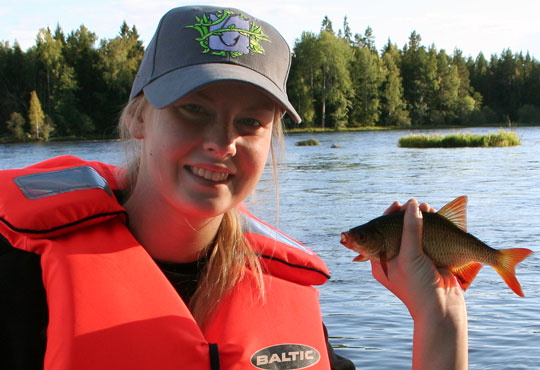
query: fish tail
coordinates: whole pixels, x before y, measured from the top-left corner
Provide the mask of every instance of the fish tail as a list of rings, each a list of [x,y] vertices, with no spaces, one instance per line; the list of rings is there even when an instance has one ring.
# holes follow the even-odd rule
[[[516,265],[522,261],[534,252],[530,250],[523,248],[515,248],[511,249],[507,249],[499,250],[500,254],[499,253],[498,265],[493,267],[499,274],[510,288],[518,295],[524,297],[520,284],[517,279],[515,275],[515,269]]]

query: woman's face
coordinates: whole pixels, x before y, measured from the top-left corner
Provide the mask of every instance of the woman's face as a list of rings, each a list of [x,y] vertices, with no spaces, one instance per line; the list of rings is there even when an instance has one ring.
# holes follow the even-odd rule
[[[187,215],[210,217],[219,215],[234,207],[247,197],[254,189],[264,168],[270,147],[276,107],[276,103],[255,87],[247,84],[231,82],[213,84],[186,95],[169,107],[159,110],[148,105],[144,108],[134,136],[143,139],[141,158],[137,187],[142,186],[149,199],[151,194]]]

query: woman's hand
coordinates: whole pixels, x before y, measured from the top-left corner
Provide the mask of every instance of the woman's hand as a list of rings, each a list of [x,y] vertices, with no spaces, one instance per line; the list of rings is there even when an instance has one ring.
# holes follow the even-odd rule
[[[401,246],[398,256],[387,262],[388,270],[388,278],[384,272],[379,262],[372,261],[372,273],[377,280],[404,302],[414,320],[415,326],[413,357],[413,369],[467,369],[467,317],[465,303],[462,292],[454,276],[446,269],[442,268],[438,269],[423,251],[421,242],[422,236],[423,219],[421,211],[428,212],[435,212],[427,203],[423,203],[419,206],[417,201],[412,199],[403,206],[396,202],[386,210],[384,214],[405,209]]]

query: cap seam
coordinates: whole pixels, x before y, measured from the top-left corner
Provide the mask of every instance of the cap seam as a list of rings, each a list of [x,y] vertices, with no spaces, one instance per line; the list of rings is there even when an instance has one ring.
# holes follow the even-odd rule
[[[153,77],[155,72],[156,66],[156,61],[158,46],[159,41],[160,43],[160,38],[163,24],[168,14],[172,12],[174,9],[166,13],[161,19],[158,26],[155,36],[155,41],[153,53],[152,58],[152,68],[150,76],[151,77],[147,83],[143,85],[143,88],[149,83],[155,79]]]

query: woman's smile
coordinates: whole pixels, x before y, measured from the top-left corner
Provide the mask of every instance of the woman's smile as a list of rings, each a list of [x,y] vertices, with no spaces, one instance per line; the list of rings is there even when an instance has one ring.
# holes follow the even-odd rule
[[[229,179],[233,175],[227,172],[216,170],[212,170],[205,168],[194,166],[186,166],[189,172],[197,177],[216,183],[220,183],[224,182]]]

